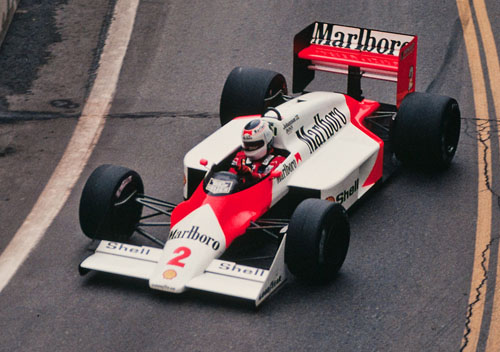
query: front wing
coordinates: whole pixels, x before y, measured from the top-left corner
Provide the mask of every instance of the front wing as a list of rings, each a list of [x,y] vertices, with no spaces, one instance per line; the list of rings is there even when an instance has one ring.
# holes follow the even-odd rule
[[[215,293],[253,301],[256,307],[271,294],[281,287],[286,280],[286,272],[284,258],[284,253],[286,234],[282,240],[269,270],[241,265],[233,262],[215,259],[210,263],[202,274],[193,278],[185,285],[188,288]],[[139,246],[107,241],[101,241],[94,253],[88,257],[80,264],[79,269],[82,275],[91,270],[99,271],[141,279],[149,280],[152,276],[162,254],[162,249],[145,246]]]

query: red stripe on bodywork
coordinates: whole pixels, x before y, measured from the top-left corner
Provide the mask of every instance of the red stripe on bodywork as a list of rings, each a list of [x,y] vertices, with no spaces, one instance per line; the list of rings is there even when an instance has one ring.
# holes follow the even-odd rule
[[[380,146],[375,164],[367,179],[364,181],[363,187],[372,185],[382,177],[383,171],[383,165],[384,143],[382,139],[381,139],[367,128],[364,124],[364,119],[369,116],[381,106],[378,102],[365,99],[360,102],[346,95],[346,102],[351,113],[351,123],[358,128],[364,133],[377,142]]]
[[[251,221],[255,221],[261,217],[270,207],[272,198],[272,177],[267,177],[255,185],[247,189],[230,195],[222,196],[212,196],[207,194],[203,189],[203,181],[198,187],[191,197],[191,198],[179,204],[172,213],[171,220],[171,229],[181,220],[196,209],[208,203],[214,212],[225,235],[227,249],[234,239],[244,234],[249,226]]]

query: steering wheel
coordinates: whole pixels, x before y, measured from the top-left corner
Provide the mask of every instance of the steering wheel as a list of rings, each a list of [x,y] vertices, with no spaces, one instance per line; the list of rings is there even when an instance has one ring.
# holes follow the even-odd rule
[[[268,107],[264,112],[262,115],[264,118],[264,116],[266,117],[275,118],[279,121],[283,120],[282,119],[280,112],[274,107]],[[271,116],[265,116],[267,112],[269,112],[270,111],[276,113],[277,117]]]

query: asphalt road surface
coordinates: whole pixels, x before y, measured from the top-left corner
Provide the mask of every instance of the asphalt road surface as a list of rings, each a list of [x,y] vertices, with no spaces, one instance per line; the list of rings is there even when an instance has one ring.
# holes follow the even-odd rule
[[[21,267],[0,294],[0,351],[376,351],[499,351],[490,334],[495,331],[498,236],[498,115],[492,102],[499,98],[492,87],[493,78],[485,56],[476,63],[484,69],[488,116],[477,116],[477,89],[473,84],[463,26],[457,5],[462,1],[186,1],[142,0],[139,7],[114,98],[101,137],[64,207]],[[459,101],[463,118],[460,146],[451,168],[443,174],[431,174],[402,169],[350,215],[351,241],[348,256],[337,279],[328,286],[311,286],[292,279],[257,310],[231,300],[192,292],[179,296],[149,290],[146,282],[95,273],[80,278],[77,268],[90,243],[78,227],[78,201],[85,181],[94,168],[103,163],[123,165],[139,171],[148,193],[176,202],[182,201],[182,161],[184,153],[219,127],[218,104],[225,78],[234,66],[254,66],[282,72],[291,85],[292,71],[292,42],[294,34],[316,20],[419,35],[416,90],[452,96]],[[116,0],[60,0],[43,2],[22,0],[0,53],[0,251],[6,248],[32,208],[62,156],[92,89]],[[477,247],[481,214],[481,193],[493,200],[485,248]],[[366,82],[365,95],[391,103],[395,93],[391,85]],[[310,89],[344,90],[345,79],[322,75]],[[488,0],[486,6],[493,33],[500,33],[500,3]],[[481,20],[476,1],[473,13],[476,27]],[[470,321],[479,316],[479,325],[475,330]],[[488,46],[478,38],[481,53]]]

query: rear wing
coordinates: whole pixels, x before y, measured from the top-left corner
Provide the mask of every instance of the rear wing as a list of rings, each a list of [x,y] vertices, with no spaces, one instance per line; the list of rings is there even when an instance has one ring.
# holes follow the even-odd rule
[[[359,80],[363,77],[396,82],[396,103],[398,107],[405,95],[415,90],[415,79],[417,48],[417,36],[379,31],[369,29],[318,22],[314,22],[296,35],[294,41],[293,93],[302,92],[313,79],[316,70],[348,75],[348,81],[347,94],[358,100],[363,99]]]

